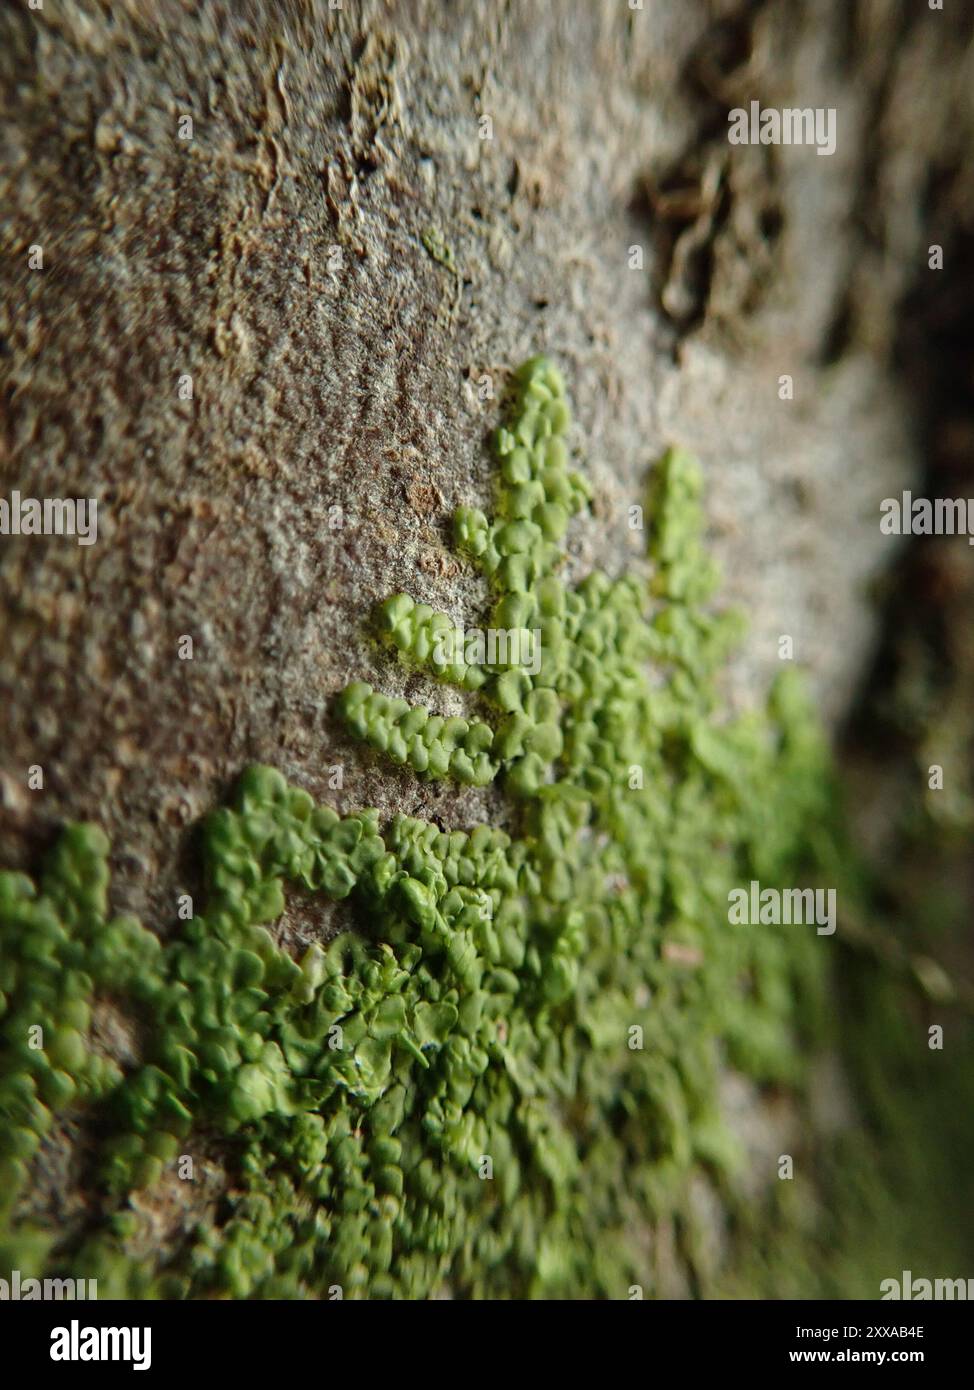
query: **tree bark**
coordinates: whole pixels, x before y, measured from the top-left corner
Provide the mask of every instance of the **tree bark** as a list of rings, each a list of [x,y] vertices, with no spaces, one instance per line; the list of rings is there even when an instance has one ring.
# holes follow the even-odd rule
[[[500,792],[427,785],[365,756],[331,717],[333,695],[357,677],[416,699],[427,687],[373,649],[362,622],[374,603],[401,588],[447,612],[478,611],[486,591],[456,563],[446,532],[455,505],[487,505],[492,473],[484,442],[510,369],[538,350],[557,358],[576,405],[576,445],[595,493],[592,514],[572,524],[570,578],[640,566],[640,550],[626,520],[664,446],[679,441],[703,462],[713,548],[751,628],[727,685],[735,706],[761,701],[789,635],[830,727],[842,720],[878,635],[871,588],[892,557],[878,524],[880,503],[918,475],[911,411],[892,360],[901,299],[928,274],[928,248],[973,210],[970,16],[895,0],[648,0],[636,9],[619,0],[425,0],[226,4],[89,3],[7,7],[0,20],[3,108],[3,495],[97,498],[98,542],[4,537],[0,543],[2,864],[27,868],[65,819],[95,819],[112,839],[113,907],[170,932],[178,894],[197,886],[189,829],[248,762],[264,761],[343,813],[365,805],[461,825],[506,816]],[[836,109],[837,149],[729,144],[727,112],[750,103]],[[343,926],[342,909],[291,902],[280,937],[298,943]],[[462,711],[460,696],[439,692],[443,713]],[[43,790],[28,790],[28,768],[43,769]]]

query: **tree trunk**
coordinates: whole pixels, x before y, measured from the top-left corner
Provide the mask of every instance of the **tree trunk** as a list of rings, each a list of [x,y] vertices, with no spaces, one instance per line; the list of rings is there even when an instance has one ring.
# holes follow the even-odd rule
[[[2,865],[32,871],[64,821],[97,821],[112,841],[110,905],[171,938],[180,894],[202,892],[191,828],[251,762],[268,764],[344,816],[366,806],[458,827],[512,824],[509,800],[500,789],[424,781],[366,752],[334,716],[333,699],[352,679],[463,714],[468,700],[420,681],[370,640],[366,619],[377,603],[400,590],[451,614],[482,612],[488,588],[451,547],[448,522],[457,505],[489,507],[495,473],[484,441],[499,421],[511,370],[539,351],[558,361],[575,407],[571,443],[594,499],[569,530],[566,578],[644,571],[643,535],[629,524],[655,462],[676,442],[701,460],[711,549],[750,627],[722,685],[731,709],[761,705],[791,641],[828,727],[840,726],[880,637],[874,590],[897,551],[879,529],[879,504],[919,477],[915,413],[894,359],[902,300],[931,274],[928,251],[974,211],[969,149],[974,127],[969,15],[895,0],[565,0],[206,4],[88,3],[8,8],[0,21],[3,110],[3,496],[98,499],[96,544],[57,537],[0,537]],[[848,1105],[829,1038],[825,1105],[770,1096],[738,1077],[725,1083],[724,1106],[748,1144],[778,1159],[804,1124],[830,1134]],[[680,1249],[667,1215],[648,1223],[656,1293],[698,1291],[739,1267],[724,1243],[721,1190],[700,1180],[690,1188],[707,1251]],[[728,142],[728,112],[751,104],[835,109],[836,150]],[[75,1132],[66,1123],[27,1215],[70,1240],[92,1215]],[[231,1184],[222,1139],[202,1137],[206,1182],[150,1201],[154,1238],[170,1254]],[[352,923],[345,905],[292,894],[273,935],[294,955]],[[139,1030],[106,1003],[98,1022],[107,1054],[136,1065]]]

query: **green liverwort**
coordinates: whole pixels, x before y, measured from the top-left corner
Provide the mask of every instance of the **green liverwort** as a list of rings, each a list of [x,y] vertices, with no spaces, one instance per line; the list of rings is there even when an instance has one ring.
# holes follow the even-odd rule
[[[68,826],[38,879],[0,873],[0,1248],[22,1269],[100,1278],[103,1293],[347,1296],[625,1295],[630,1284],[655,1287],[646,1233],[654,1221],[684,1214],[695,1173],[719,1179],[739,1158],[719,1118],[717,1079],[728,1064],[759,1080],[794,1081],[802,1071],[795,1000],[814,995],[819,962],[805,938],[728,926],[727,889],[751,875],[768,884],[793,877],[829,803],[823,747],[794,682],[778,685],[767,714],[730,722],[720,717],[714,679],[737,622],[710,609],[714,577],[701,545],[700,472],[683,452],[672,450],[654,468],[650,498],[652,582],[593,573],[571,590],[560,576],[567,525],[589,501],[588,484],[569,465],[569,409],[560,372],[538,357],[518,371],[509,416],[494,441],[499,477],[493,517],[464,506],[455,515],[456,546],[492,583],[492,628],[542,635],[534,670],[498,649],[468,663],[463,649],[437,664],[435,643],[454,620],[400,593],[381,606],[379,627],[393,651],[472,694],[479,716],[451,719],[352,682],[338,699],[341,716],[379,755],[427,777],[501,786],[513,799],[512,833],[481,824],[464,831],[366,810],[341,818],[266,766],[247,769],[229,806],[212,812],[202,828],[208,894],[200,912],[167,943],[132,918],[108,915],[107,839],[94,826]],[[204,1141],[224,1174],[219,1221],[208,1210],[159,1249],[146,1239],[146,1206],[164,1183],[174,1188]],[[84,1143],[88,1218],[66,1235],[31,1210],[30,1193],[46,1151],[68,1127]],[[288,886],[348,902],[356,927],[292,960],[265,929],[285,911]],[[96,1045],[92,1017],[107,1002],[137,1025],[140,1061],[126,1069]]]

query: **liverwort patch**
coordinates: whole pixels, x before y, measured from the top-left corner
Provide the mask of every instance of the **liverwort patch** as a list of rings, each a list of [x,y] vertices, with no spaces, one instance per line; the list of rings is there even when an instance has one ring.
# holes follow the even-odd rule
[[[733,723],[720,712],[718,672],[739,623],[710,607],[716,579],[703,547],[700,470],[675,449],[652,469],[649,503],[652,582],[593,573],[571,588],[561,578],[566,530],[591,493],[570,459],[566,384],[550,360],[535,357],[516,373],[511,407],[493,442],[498,476],[492,514],[460,506],[453,521],[457,549],[492,585],[486,631],[541,633],[538,660],[517,662],[515,644],[435,653],[452,619],[401,593],[381,605],[377,626],[393,655],[469,692],[477,714],[450,718],[352,681],[338,699],[339,716],[377,756],[423,777],[499,787],[512,799],[512,832],[484,824],[453,832],[401,814],[385,825],[371,809],[340,818],[266,766],[246,770],[230,803],[207,817],[201,834],[208,895],[198,914],[167,943],[134,919],[108,915],[107,839],[94,826],[67,826],[39,878],[0,873],[0,1241],[18,1267],[97,1277],[103,1292],[252,1297],[425,1297],[447,1287],[458,1296],[625,1296],[630,1284],[654,1288],[647,1230],[683,1211],[695,1175],[719,1184],[741,1159],[721,1123],[716,1097],[720,1069],[733,1066],[756,1080],[791,1084],[802,1076],[801,1015],[816,993],[820,958],[806,939],[730,928],[727,892],[741,881],[791,882],[830,808],[825,751],[797,685],[781,683],[764,712]],[[138,1215],[161,1183],[177,1184],[202,1137],[221,1151],[227,1189],[219,1222],[203,1218],[147,1260]],[[54,1129],[63,1121],[83,1128],[90,1148],[91,1218],[79,1236],[58,1241],[27,1200]],[[293,960],[269,935],[291,888],[349,902],[358,928]],[[92,1015],[106,1000],[138,1022],[140,1060],[125,1068],[97,1046]]]

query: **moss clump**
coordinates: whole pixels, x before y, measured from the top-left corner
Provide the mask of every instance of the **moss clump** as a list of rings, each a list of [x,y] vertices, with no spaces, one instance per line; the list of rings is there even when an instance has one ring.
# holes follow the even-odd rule
[[[480,824],[466,834],[402,816],[383,827],[372,810],[340,818],[267,767],[247,770],[231,803],[204,823],[205,908],[167,945],[134,920],[107,916],[107,841],[95,827],[69,826],[36,884],[22,874],[0,874],[0,1097],[3,1212],[13,1261],[100,1278],[103,1292],[269,1296],[426,1296],[447,1284],[458,1296],[627,1294],[629,1285],[656,1286],[644,1232],[651,1221],[681,1212],[694,1173],[718,1182],[740,1161],[716,1110],[716,1077],[726,1062],[761,1080],[796,1082],[803,1072],[798,1028],[816,1001],[822,952],[811,933],[728,926],[727,891],[745,879],[791,884],[829,809],[825,752],[795,683],[782,681],[765,716],[721,720],[713,680],[737,622],[708,608],[713,579],[700,549],[699,473],[684,453],[671,451],[654,472],[651,585],[594,574],[570,591],[557,576],[566,525],[588,490],[567,465],[568,408],[557,369],[537,358],[519,372],[513,407],[496,445],[501,477],[495,519],[466,508],[456,514],[457,543],[494,582],[493,627],[542,631],[538,671],[501,660],[456,664],[442,674],[484,699],[485,721],[449,720],[351,684],[339,708],[362,739],[419,774],[482,785],[500,775],[517,802],[516,836]],[[130,1196],[172,1174],[200,1133],[219,1137],[233,1181],[221,1224],[203,1225],[153,1265],[132,1256],[139,1218]],[[57,1115],[80,1117],[98,1139],[90,1190],[98,1194],[93,1233],[66,1243],[17,1215],[37,1156]],[[284,911],[286,884],[353,903],[361,928],[292,961],[264,928]],[[138,1016],[145,1047],[140,1065],[125,1074],[91,1046],[92,1006],[107,997]],[[384,632],[406,660],[428,660],[439,616],[399,595],[382,608]]]

